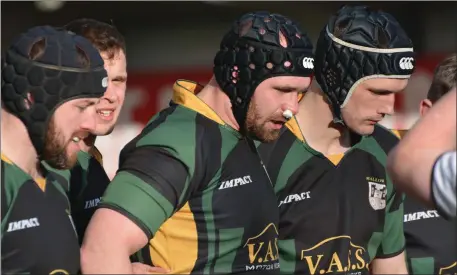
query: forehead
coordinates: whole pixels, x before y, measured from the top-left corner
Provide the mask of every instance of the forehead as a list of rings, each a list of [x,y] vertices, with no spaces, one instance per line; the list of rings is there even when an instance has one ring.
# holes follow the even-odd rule
[[[374,79],[369,79],[364,81],[363,84],[364,88],[374,90],[382,90],[396,92],[401,91],[405,89],[408,83],[408,79],[383,78],[372,78]]]
[[[121,73],[126,73],[126,63],[127,63],[125,54],[122,50],[118,50],[112,58],[108,58],[108,54],[105,52],[101,52],[100,54],[104,61],[105,68],[108,72]]]
[[[85,105],[95,104],[98,103],[100,99],[98,98],[77,98],[79,99],[74,99],[67,102],[62,105],[68,104],[72,104]]]
[[[286,76],[277,76],[275,77],[271,77],[263,82],[267,85],[272,86],[285,87],[283,88],[289,87],[293,89],[303,89],[308,87],[311,81],[311,77]]]

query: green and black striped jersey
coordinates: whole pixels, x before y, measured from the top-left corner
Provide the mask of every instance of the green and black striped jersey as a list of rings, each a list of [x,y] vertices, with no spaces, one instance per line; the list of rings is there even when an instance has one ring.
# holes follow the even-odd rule
[[[217,274],[244,273],[279,274],[279,263],[277,243],[278,234],[277,225],[279,217],[276,196],[252,140],[248,139],[223,122],[212,109],[195,95],[202,87],[190,81],[179,80],[175,83],[173,98],[171,105],[152,118],[140,135],[125,146],[121,152],[119,170],[102,198],[99,207],[113,209],[129,218],[139,226],[150,239],[150,244],[135,256],[141,262],[169,269],[172,273],[187,274]]]
[[[71,207],[71,213],[79,239],[79,243],[82,244],[85,231],[91,218],[95,212],[98,204],[110,181],[103,167],[103,159],[101,154],[96,147],[92,147],[89,152],[79,151],[77,158],[77,163],[71,170],[61,170],[53,169],[44,162],[43,164],[50,170],[62,176],[66,179],[65,183],[69,183],[69,186],[65,187],[68,191],[68,195]]]
[[[47,170],[43,167],[43,171],[46,171],[45,178],[34,179],[2,154],[1,165],[1,213],[1,274],[74,274],[79,271],[80,263],[79,244],[70,214],[70,204],[68,199],[65,179],[59,175]]]
[[[407,196],[405,199],[404,227],[406,242],[406,253],[409,273],[414,275],[421,274],[457,274],[457,220],[447,220],[440,216],[436,210],[429,209],[416,201],[412,198]]]
[[[391,132],[380,126],[376,126],[373,135],[364,137],[343,155],[325,156],[311,148],[305,141],[294,117],[287,124],[279,139],[274,144],[261,144],[258,149],[266,164],[267,170],[274,185],[280,211],[279,238],[281,274],[369,274],[369,264],[373,259],[392,257],[400,254],[404,249],[405,242],[403,234],[403,195],[395,190],[385,168],[387,153],[397,142],[398,138]]]

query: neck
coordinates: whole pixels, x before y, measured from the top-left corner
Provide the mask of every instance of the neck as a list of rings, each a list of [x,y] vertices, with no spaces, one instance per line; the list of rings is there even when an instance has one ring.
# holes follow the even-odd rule
[[[38,159],[37,153],[30,139],[29,135],[25,126],[20,119],[9,113],[2,108],[1,113],[2,114],[1,121],[1,152],[16,165],[33,178],[37,178],[42,177],[39,167],[40,167],[40,162]]]
[[[299,110],[296,116],[297,121],[308,145],[325,155],[337,154],[345,152],[346,150],[350,148],[349,131],[343,126],[338,126],[333,123],[333,114],[331,110],[331,107],[326,100],[322,91],[314,80],[313,83],[309,90],[306,92],[299,104]]]
[[[239,126],[233,114],[232,107],[229,97],[223,92],[217,83],[214,76],[210,81],[197,95],[200,99],[206,103],[222,120],[233,128],[239,131]]]

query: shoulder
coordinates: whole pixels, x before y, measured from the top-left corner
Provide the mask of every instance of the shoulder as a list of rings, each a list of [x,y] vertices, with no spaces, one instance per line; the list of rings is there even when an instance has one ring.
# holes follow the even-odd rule
[[[14,171],[14,166],[12,162],[8,159],[2,155],[1,160],[1,165],[2,181],[7,178],[15,174]]]
[[[394,129],[390,129],[391,132],[395,134],[395,135],[398,139],[402,139],[408,131],[409,130],[402,130]]]
[[[389,129],[381,125],[375,125],[374,131],[372,135],[374,139],[386,154],[388,154],[393,147],[395,147],[398,143],[400,139],[401,135],[400,136],[400,131],[398,130]]]
[[[201,152],[204,148],[208,148],[216,143],[220,145],[222,137],[220,129],[218,124],[193,111],[187,109],[181,106],[174,105],[164,110],[149,121],[149,122],[138,136],[137,136],[122,149],[121,158],[127,157],[128,155],[142,147],[157,147],[167,151],[174,156],[181,159],[186,162],[194,160],[196,152]]]
[[[14,199],[18,194],[21,187],[27,180],[30,180],[22,170],[18,169],[14,165],[11,161],[2,155],[1,162],[1,191],[0,189],[1,197],[1,204],[2,222],[7,213],[10,209],[10,206]]]
[[[1,163],[1,181],[2,187],[8,189],[6,190],[14,189],[15,187],[19,188],[24,182],[30,179],[27,174],[20,169],[16,166],[8,159],[7,159],[2,156]]]
[[[180,106],[173,106],[164,110],[157,115],[149,122],[138,136],[133,140],[137,146],[148,145],[162,145],[174,147],[185,144],[188,145],[193,142],[193,138],[197,129],[201,131],[201,127],[197,127],[197,114],[186,110]]]

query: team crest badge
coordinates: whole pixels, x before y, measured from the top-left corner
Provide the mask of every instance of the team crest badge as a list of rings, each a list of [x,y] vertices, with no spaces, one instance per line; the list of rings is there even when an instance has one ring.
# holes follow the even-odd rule
[[[386,206],[386,201],[387,189],[386,185],[381,183],[369,182],[369,200],[370,204],[374,210],[381,210],[385,208]]]

